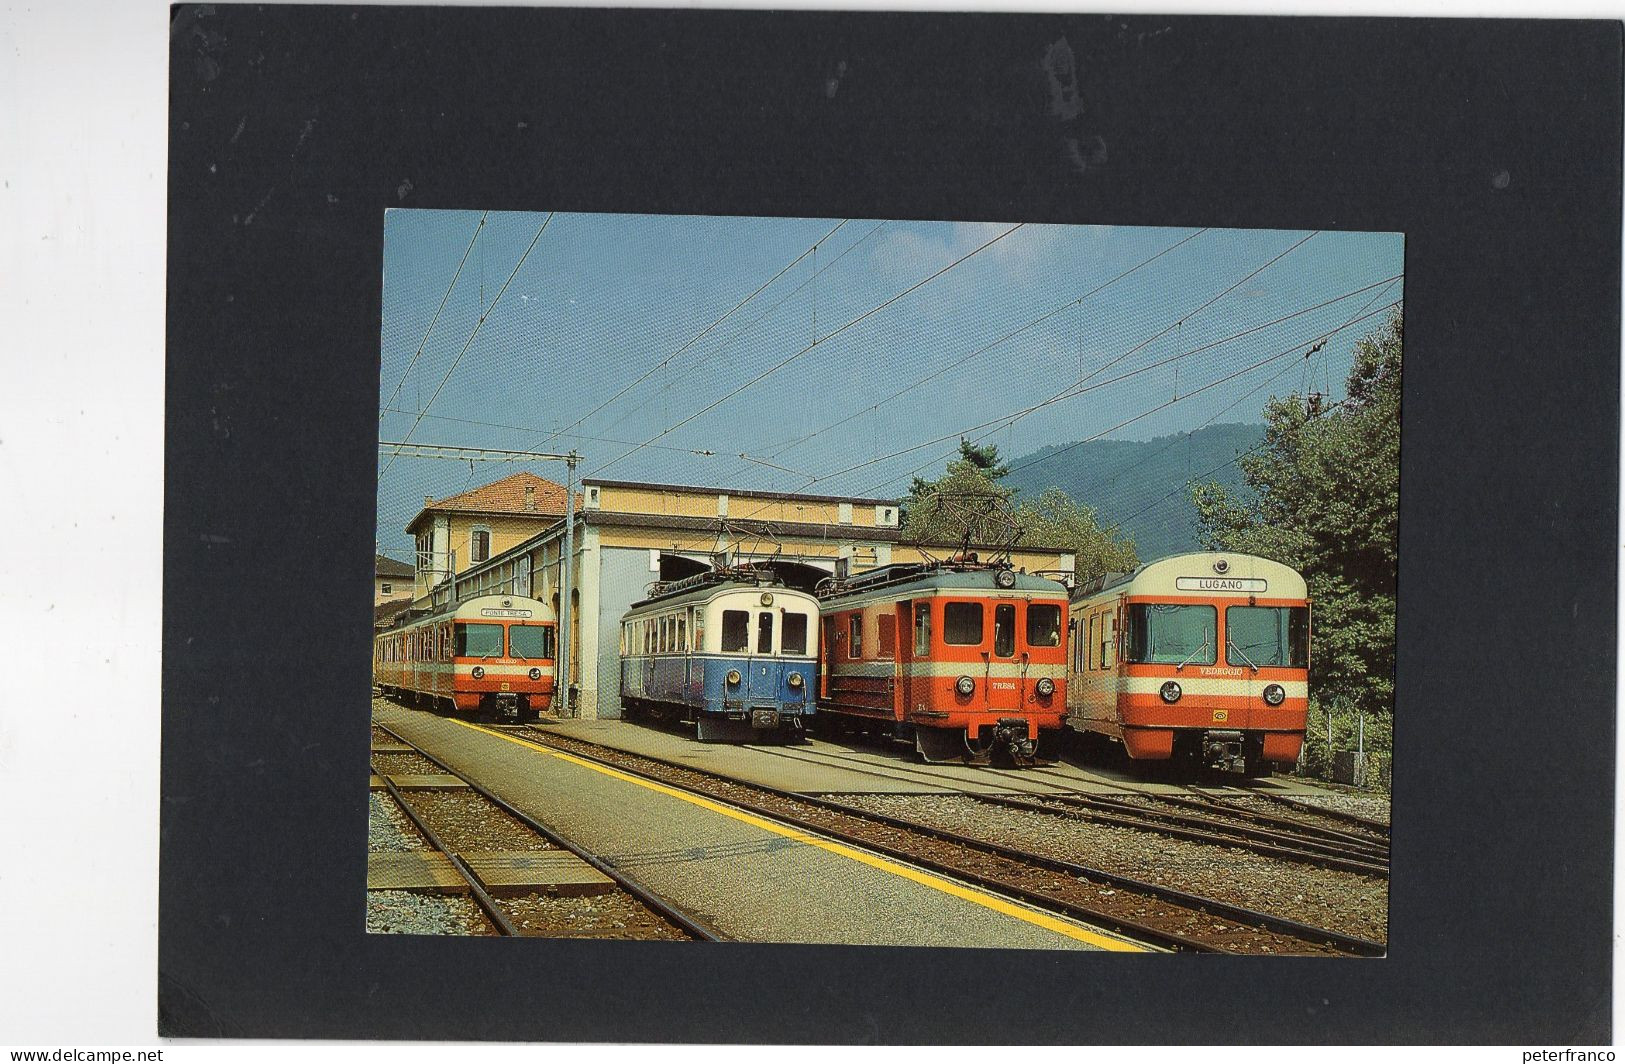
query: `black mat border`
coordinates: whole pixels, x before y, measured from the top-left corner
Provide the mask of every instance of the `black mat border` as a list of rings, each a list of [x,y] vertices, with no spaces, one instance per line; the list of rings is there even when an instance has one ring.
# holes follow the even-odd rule
[[[159,1027],[164,1035],[657,1041],[912,1042],[1607,1042],[1610,1033],[1620,235],[1620,26],[1614,23],[219,6],[172,10]],[[1408,244],[1393,955],[1384,961],[1123,958],[1007,952],[433,940],[362,935],[359,757],[366,739],[367,573],[374,497],[382,209],[388,206],[967,219],[1404,231]],[[1076,55],[1083,116],[1056,116],[1041,59],[1063,37]]]

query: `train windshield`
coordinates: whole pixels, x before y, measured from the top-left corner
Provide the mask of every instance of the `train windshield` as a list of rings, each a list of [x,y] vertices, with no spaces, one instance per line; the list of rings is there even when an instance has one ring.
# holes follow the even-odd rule
[[[983,642],[983,609],[981,603],[959,602],[948,602],[944,608],[944,641],[949,644],[975,646]]]
[[[512,656],[527,659],[547,660],[554,658],[553,643],[554,630],[551,626],[535,625],[516,625],[510,626],[509,633],[510,652]]]
[[[749,648],[749,612],[740,610],[724,610],[722,617],[721,650],[724,653],[746,653]]]
[[[1057,647],[1060,643],[1061,619],[1061,610],[1058,605],[1048,604],[1028,604],[1026,618],[1026,642],[1029,647]]]
[[[803,655],[807,653],[808,617],[804,614],[786,612],[783,619],[782,640],[782,653],[786,655]]]
[[[1308,607],[1278,607],[1232,606],[1226,609],[1226,660],[1229,665],[1276,666],[1303,668],[1308,664]]]
[[[1216,662],[1217,646],[1216,632],[1217,610],[1211,605],[1138,604],[1130,604],[1128,611],[1128,640],[1124,659],[1131,663],[1184,664],[1212,665]]]
[[[503,655],[503,626],[499,624],[458,624],[456,628],[455,655],[461,657],[495,657]]]

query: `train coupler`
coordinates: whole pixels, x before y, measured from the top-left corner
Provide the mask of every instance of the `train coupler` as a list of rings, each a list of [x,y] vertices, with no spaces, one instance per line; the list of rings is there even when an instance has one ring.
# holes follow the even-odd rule
[[[1221,731],[1209,730],[1203,734],[1201,746],[1203,762],[1208,765],[1237,771],[1241,771],[1245,763],[1245,757],[1243,749],[1243,733],[1238,730],[1225,730]]]
[[[1013,763],[1022,766],[1031,766],[1036,760],[1036,742],[1028,736],[1028,721],[1018,718],[1000,718],[993,731],[994,738],[1003,748]]]

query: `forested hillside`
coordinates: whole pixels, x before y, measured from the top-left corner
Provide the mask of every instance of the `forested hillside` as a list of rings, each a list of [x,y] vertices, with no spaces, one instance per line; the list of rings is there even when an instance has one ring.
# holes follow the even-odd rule
[[[1001,483],[1019,489],[1019,499],[1037,499],[1046,488],[1058,487],[1076,502],[1094,509],[1103,528],[1118,525],[1117,533],[1133,541],[1141,562],[1174,553],[1201,549],[1198,538],[1200,524],[1187,485],[1191,480],[1214,481],[1241,495],[1248,492],[1234,458],[1264,441],[1263,424],[1221,424],[1146,441],[1101,440],[1079,445],[1060,443],[1009,461],[1012,470]]]

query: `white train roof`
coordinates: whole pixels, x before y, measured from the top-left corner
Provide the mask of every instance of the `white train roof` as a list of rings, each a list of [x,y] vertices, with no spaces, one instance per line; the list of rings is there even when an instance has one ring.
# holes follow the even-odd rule
[[[1302,575],[1290,566],[1261,557],[1235,552],[1209,551],[1175,555],[1149,562],[1131,573],[1107,574],[1105,578],[1087,583],[1073,596],[1076,603],[1104,596],[1141,595],[1210,597],[1227,595],[1293,599],[1307,597],[1307,585]]]

